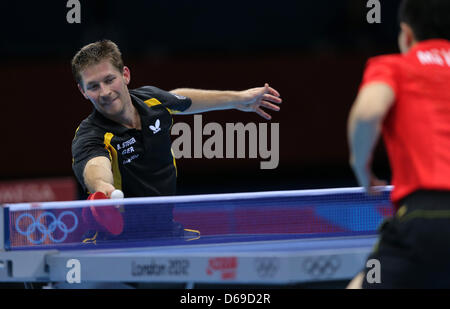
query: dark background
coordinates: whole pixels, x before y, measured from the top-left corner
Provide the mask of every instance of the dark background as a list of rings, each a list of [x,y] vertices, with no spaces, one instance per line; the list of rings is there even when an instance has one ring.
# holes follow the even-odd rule
[[[1,116],[0,181],[53,177],[72,176],[70,146],[76,127],[91,111],[92,105],[81,96],[71,75],[70,59],[82,45],[105,38],[115,41],[121,49],[125,64],[132,70],[131,88],[149,84],[167,90],[182,87],[225,90],[240,90],[264,85],[266,81],[281,93],[283,100],[281,111],[273,114],[273,121],[280,124],[280,160],[278,168],[273,170],[259,170],[260,159],[181,159],[177,161],[180,194],[275,190],[355,186],[355,181],[348,164],[348,147],[346,137],[346,120],[361,80],[365,63],[370,56],[397,52],[397,9],[399,1],[381,1],[381,24],[368,24],[366,0],[260,1],[162,1],[81,0],[81,24],[67,24],[66,0],[56,1],[9,1],[2,3],[0,54]],[[257,115],[235,111],[203,113],[203,122],[259,123],[266,121]],[[379,144],[375,158],[374,172],[382,178],[389,179],[389,168],[383,146]],[[175,121],[191,122],[194,116],[176,116]]]

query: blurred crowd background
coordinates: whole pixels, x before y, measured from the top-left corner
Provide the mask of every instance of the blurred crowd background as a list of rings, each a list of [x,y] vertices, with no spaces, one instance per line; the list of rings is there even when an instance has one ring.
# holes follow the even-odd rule
[[[265,159],[177,159],[179,194],[303,189],[356,186],[348,161],[348,146],[346,136],[347,116],[356,94],[367,59],[375,55],[398,52],[397,45],[398,26],[397,15],[398,0],[381,1],[381,24],[368,24],[366,16],[369,11],[366,0],[270,1],[225,1],[141,0],[125,1],[113,0],[81,1],[81,24],[68,24],[66,1],[56,1],[6,1],[1,4],[0,74],[1,98],[0,202],[3,189],[14,183],[55,179],[73,180],[71,150],[71,142],[78,124],[92,111],[92,105],[81,96],[71,75],[70,60],[77,50],[88,43],[105,38],[115,41],[122,51],[125,64],[131,69],[132,79],[130,88],[151,85],[167,90],[183,87],[224,90],[242,90],[263,85],[267,82],[281,93],[283,100],[281,111],[273,114],[272,122],[279,123],[279,166],[274,170],[260,170],[260,161]],[[203,114],[203,123],[262,123],[266,121],[255,114],[227,111]],[[389,179],[390,173],[384,147],[379,144],[374,162],[374,170],[380,178]],[[192,124],[193,116],[175,116],[175,120]]]

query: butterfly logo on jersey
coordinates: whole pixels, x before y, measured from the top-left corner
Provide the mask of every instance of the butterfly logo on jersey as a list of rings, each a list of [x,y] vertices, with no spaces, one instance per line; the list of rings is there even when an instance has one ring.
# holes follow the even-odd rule
[[[159,132],[161,130],[160,125],[160,121],[161,120],[157,119],[154,125],[150,125],[149,127],[153,132],[155,134]]]

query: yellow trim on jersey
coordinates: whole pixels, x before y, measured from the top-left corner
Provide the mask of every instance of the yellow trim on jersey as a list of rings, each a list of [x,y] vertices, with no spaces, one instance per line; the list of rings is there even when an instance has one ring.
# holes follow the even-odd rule
[[[111,141],[114,136],[112,133],[108,132],[104,134],[104,140],[105,148],[109,153],[109,154],[111,161],[113,175],[114,183],[114,187],[117,189],[122,190],[122,179],[119,168],[118,159],[118,155],[116,149],[112,146]]]
[[[156,98],[152,98],[145,101],[143,102],[145,103],[150,107],[158,105],[162,105],[162,103],[158,100]],[[173,159],[173,164],[175,168],[176,172],[176,177],[177,175],[177,169],[175,157],[172,148],[171,151]],[[179,111],[172,110],[166,107],[165,107],[169,112],[171,114],[177,113]],[[173,125],[173,119],[172,117],[172,121],[171,128]]]
[[[150,98],[152,99],[149,99],[143,102],[145,103],[150,107],[162,104],[160,101],[155,98]]]
[[[172,148],[171,147],[171,151],[173,159],[173,164],[175,168],[176,172],[176,178],[177,176],[177,167],[174,153]]]
[[[175,168],[176,172],[176,178],[178,174],[177,173],[177,168],[175,156],[172,148],[171,147],[171,152],[173,159],[173,164]],[[170,133],[173,126],[173,122],[174,124],[173,116],[171,120],[171,125],[169,131],[170,131]]]
[[[78,126],[75,132],[73,140],[74,139],[75,139],[78,131],[80,127],[81,126]]]
[[[156,98],[152,98],[145,101],[143,102],[146,103],[148,107],[152,107],[158,105],[162,105],[162,103],[158,100]],[[166,107],[163,104],[163,108],[164,107],[168,110],[170,114],[174,114],[179,113],[179,111],[170,109]]]

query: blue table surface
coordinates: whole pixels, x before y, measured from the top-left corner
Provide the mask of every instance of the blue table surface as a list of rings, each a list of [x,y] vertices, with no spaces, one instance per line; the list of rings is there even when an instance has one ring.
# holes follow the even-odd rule
[[[370,249],[375,243],[377,239],[376,235],[368,236],[354,236],[319,238],[296,239],[257,241],[230,242],[226,243],[195,244],[195,241],[190,242],[183,245],[165,246],[132,247],[124,248],[107,248],[105,249],[100,247],[87,250],[75,250],[78,256],[82,255],[111,256],[117,255],[124,256],[134,256],[145,255],[150,253],[154,254],[201,253],[216,252],[231,253],[260,252],[293,253],[301,251],[349,249],[356,249],[363,248]],[[65,250],[60,252],[61,256],[69,256],[74,253],[74,250]]]

